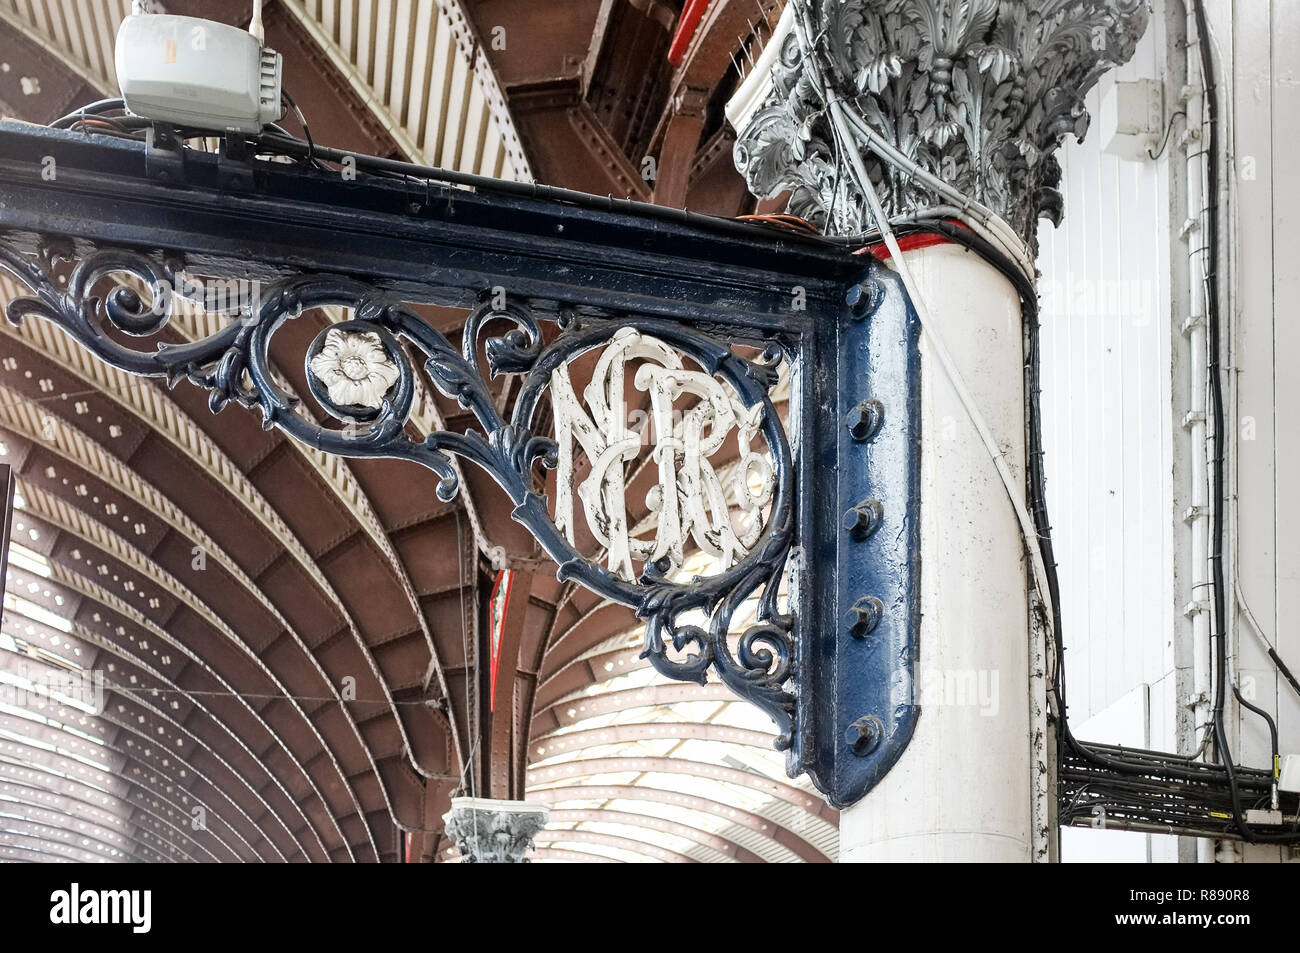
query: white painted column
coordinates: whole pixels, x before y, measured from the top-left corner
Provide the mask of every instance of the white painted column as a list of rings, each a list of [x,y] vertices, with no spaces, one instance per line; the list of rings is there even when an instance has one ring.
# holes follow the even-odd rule
[[[1030,764],[1047,755],[1044,739],[1035,743],[1029,691],[1030,643],[1025,552],[1019,524],[996,467],[922,333],[921,626],[917,674],[922,712],[914,737],[895,766],[866,798],[841,813],[840,857],[843,862],[1026,862],[1032,859],[1033,796]],[[1009,282],[977,256],[952,244],[904,252],[935,329],[941,335],[978,407],[1005,454],[1023,499],[1025,452],[1022,331],[1019,297]]]
[[[1022,327],[1018,296],[1010,284],[981,258],[952,245],[903,252],[928,311],[922,318],[944,347],[922,334],[921,620],[917,666],[921,720],[901,758],[864,799],[841,814],[842,860],[992,861],[1052,859],[1053,824],[1043,634],[1030,626],[1026,537],[1036,535],[1025,507],[1025,418]],[[728,109],[739,130],[733,156],[754,195],[769,199],[789,193],[788,210],[832,233],[861,237],[882,223],[957,218],[990,246],[1018,260],[1041,215],[1060,215],[1059,166],[1048,158],[1084,126],[1080,99],[1106,70],[1130,59],[1148,22],[1148,7],[1128,0],[1101,0],[1065,6],[1050,0],[980,3],[980,16],[952,19],[948,0],[911,0],[917,16],[897,19],[877,0],[790,0],[789,30],[772,65],[768,93],[747,82]],[[954,388],[945,366],[964,383]]]

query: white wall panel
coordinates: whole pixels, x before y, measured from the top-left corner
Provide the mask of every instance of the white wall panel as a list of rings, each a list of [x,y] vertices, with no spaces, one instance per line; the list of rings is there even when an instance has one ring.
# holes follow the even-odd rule
[[[1125,693],[1145,686],[1150,700],[1145,731],[1151,747],[1175,750],[1175,716],[1183,707],[1174,676],[1173,639],[1189,640],[1190,629],[1176,607],[1207,594],[1173,589],[1187,556],[1173,501],[1184,496],[1185,471],[1176,465],[1184,435],[1173,419],[1188,396],[1172,389],[1170,369],[1187,345],[1177,330],[1185,316],[1171,309],[1170,254],[1183,255],[1206,240],[1196,231],[1183,244],[1168,214],[1169,156],[1181,161],[1174,143],[1159,163],[1126,163],[1102,154],[1099,135],[1063,150],[1066,221],[1060,229],[1040,227],[1043,312],[1043,400],[1049,500],[1060,567],[1071,715],[1075,724],[1102,731]],[[1228,565],[1230,589],[1234,559],[1241,591],[1267,639],[1292,666],[1300,669],[1300,630],[1287,623],[1300,613],[1300,499],[1293,488],[1300,486],[1300,376],[1290,367],[1300,354],[1300,327],[1288,305],[1300,296],[1300,195],[1289,172],[1300,149],[1300,65],[1292,52],[1300,41],[1300,4],[1275,1],[1209,7],[1231,188],[1220,237],[1233,246],[1230,276],[1234,379],[1225,394],[1236,498],[1236,545]],[[1278,716],[1282,751],[1300,751],[1300,700],[1278,674],[1240,611],[1232,635],[1236,675],[1256,703]],[[1158,10],[1133,62],[1104,79],[1087,101],[1093,117],[1108,85],[1115,80],[1163,77],[1163,15]],[[1269,763],[1268,731],[1262,719],[1233,707],[1230,731],[1235,761],[1263,768]],[[1172,859],[1173,847],[1153,838],[1150,859]],[[1251,859],[1280,859],[1278,848],[1249,848]]]
[[[1065,218],[1059,230],[1044,221],[1039,229],[1042,308],[1042,380],[1048,501],[1059,567],[1071,717],[1080,725],[1138,686],[1156,682],[1172,670],[1171,638],[1173,633],[1170,426],[1170,337],[1167,190],[1167,162],[1126,162],[1103,153],[1100,130],[1093,129],[1082,144],[1071,143],[1063,150]],[[1163,76],[1163,22],[1155,16],[1131,63],[1105,76],[1086,101],[1095,122],[1105,90],[1115,81]]]
[[[1300,549],[1295,536],[1300,520],[1296,489],[1300,484],[1300,378],[1294,367],[1300,352],[1300,332],[1292,307],[1300,288],[1296,265],[1300,242],[1296,234],[1300,205],[1294,173],[1300,142],[1300,75],[1294,50],[1300,39],[1300,11],[1295,3],[1276,1],[1234,5],[1231,23],[1219,22],[1213,31],[1233,85],[1227,97],[1232,143],[1232,213],[1225,223],[1235,230],[1237,258],[1232,290],[1236,377],[1233,428],[1238,511],[1236,555],[1241,598],[1245,601],[1269,641],[1294,671],[1300,670],[1300,632],[1294,622],[1300,609]],[[1235,632],[1238,677],[1256,704],[1277,715],[1282,752],[1300,752],[1300,699],[1278,675],[1249,623],[1238,613]],[[1238,711],[1234,754],[1238,761],[1265,768],[1270,756],[1269,732],[1261,718]],[[1262,847],[1248,850],[1251,859],[1279,859],[1285,851]]]

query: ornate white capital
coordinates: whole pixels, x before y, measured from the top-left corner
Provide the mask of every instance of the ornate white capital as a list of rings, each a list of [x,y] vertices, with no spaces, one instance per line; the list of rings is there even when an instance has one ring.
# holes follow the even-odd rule
[[[448,836],[455,841],[464,863],[528,863],[524,854],[533,847],[534,838],[546,826],[550,811],[546,805],[523,801],[462,797],[451,799],[451,809],[443,818]]]
[[[799,27],[786,34],[773,73],[773,92],[737,138],[734,160],[755,194],[766,199],[792,189],[790,211],[836,233],[852,233],[871,227],[870,215],[842,158],[828,120],[828,100],[838,99],[900,156],[994,210],[1032,247],[1037,218],[1061,219],[1060,169],[1054,154],[1066,135],[1083,136],[1090,121],[1082,100],[1103,72],[1130,59],[1148,21],[1147,0],[790,0]],[[910,174],[869,149],[861,152],[886,214],[894,217],[949,204]],[[802,47],[811,42],[815,55]]]

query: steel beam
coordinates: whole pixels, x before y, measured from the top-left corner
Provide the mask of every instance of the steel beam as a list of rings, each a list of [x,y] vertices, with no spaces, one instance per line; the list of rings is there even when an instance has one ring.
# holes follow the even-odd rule
[[[721,765],[706,764],[681,758],[627,756],[584,759],[547,766],[534,766],[529,770],[530,781],[535,784],[570,781],[577,778],[606,774],[622,774],[661,773],[686,775],[734,784],[785,802],[826,823],[834,824],[839,813],[816,796],[784,782],[748,771]]]
[[[743,863],[762,863],[763,858],[738,844],[725,838],[679,822],[671,821],[647,814],[637,814],[601,808],[597,810],[569,809],[552,810],[549,815],[548,824],[584,823],[611,824],[636,828],[649,832],[665,833],[682,839],[691,841],[709,850],[713,855]]]
[[[530,799],[540,800],[553,805],[573,801],[608,800],[644,800],[716,816],[738,826],[745,827],[758,833],[791,852],[801,860],[812,863],[830,863],[831,858],[801,836],[763,815],[743,810],[731,805],[697,795],[662,789],[638,783],[621,785],[597,784],[581,784],[570,787],[553,787],[539,788],[529,792]]]

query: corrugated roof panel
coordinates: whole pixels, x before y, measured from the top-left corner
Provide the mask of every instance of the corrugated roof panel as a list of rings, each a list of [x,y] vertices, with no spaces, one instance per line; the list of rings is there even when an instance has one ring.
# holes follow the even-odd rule
[[[312,21],[333,41],[336,56],[352,67],[354,82],[368,86],[389,114],[385,119],[402,130],[419,149],[415,159],[456,169],[507,178],[517,178],[515,164],[509,161],[505,132],[495,117],[482,80],[471,67],[463,42],[458,43],[455,23],[465,23],[458,10],[453,18],[438,0],[282,0],[292,14]],[[110,88],[115,88],[114,46],[118,24],[131,11],[129,0],[0,0],[0,8],[11,12]]]
[[[389,66],[392,56],[392,35],[394,27],[395,10],[392,0],[375,0],[371,21],[374,38],[373,49],[373,65],[369,73],[369,82],[377,97],[387,103],[388,97],[390,71]]]
[[[447,86],[447,110],[439,150],[439,166],[456,169],[459,157],[459,145],[463,132],[468,95],[467,85],[470,81],[468,64],[458,56],[453,59],[450,81]]]
[[[357,54],[358,50],[357,41],[360,27],[365,26],[358,23],[358,12],[355,0],[341,0],[338,15],[338,40],[340,47],[352,62],[356,63],[358,59]]]
[[[489,116],[484,135],[483,149],[479,161],[484,174],[496,177],[501,177],[501,169],[505,154],[502,144],[501,136],[494,117]]]
[[[301,13],[314,19],[334,42],[339,53],[353,65],[358,79],[368,84],[391,118],[418,147],[422,161],[454,169],[516,179],[516,165],[508,160],[507,137],[493,113],[492,100],[469,60],[466,39],[458,43],[456,23],[462,32],[467,28],[462,13],[437,0],[309,0],[300,7]]]
[[[378,29],[371,28],[379,22],[377,8],[381,5],[375,0],[358,0],[356,16],[358,25],[354,60],[361,75],[368,81],[373,81],[372,65],[374,61],[375,43]]]
[[[14,14],[42,35],[49,38],[55,46],[95,76],[111,85],[116,85],[113,52],[117,26],[130,9],[130,0],[0,0],[0,7]]]
[[[469,84],[470,97],[466,109],[458,164],[458,168],[480,168],[480,161],[483,150],[483,136],[486,131],[485,119],[488,113],[488,107],[477,84]]]
[[[441,142],[443,138],[451,73],[457,54],[451,34],[444,21],[438,17],[441,42],[435,46],[430,62],[429,89],[425,114],[421,121],[420,141],[426,161],[433,163],[438,161]]]
[[[416,12],[415,37],[420,41],[415,44],[410,76],[410,92],[403,122],[417,143],[423,145],[426,96],[430,93],[430,69],[434,54],[433,48],[440,42],[437,33],[437,19],[432,0],[420,0]]]

